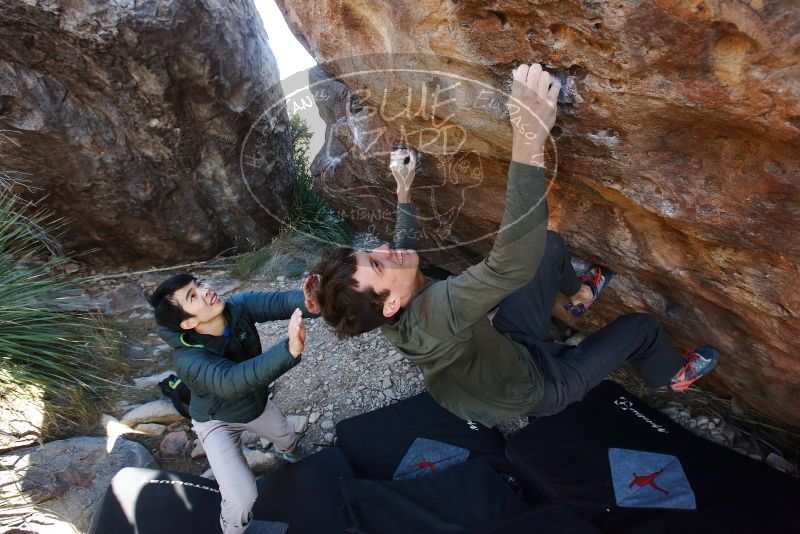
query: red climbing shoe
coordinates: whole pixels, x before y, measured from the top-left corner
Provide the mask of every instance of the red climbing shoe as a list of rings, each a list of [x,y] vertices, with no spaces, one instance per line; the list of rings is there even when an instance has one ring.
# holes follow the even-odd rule
[[[686,389],[693,383],[713,370],[717,364],[719,357],[717,349],[711,346],[703,346],[692,352],[684,354],[685,364],[672,380],[670,384],[670,389],[677,391]]]
[[[589,286],[592,292],[592,297],[585,301],[575,304],[568,302],[563,307],[574,316],[579,317],[585,314],[588,309],[597,299],[601,291],[610,281],[614,273],[608,269],[595,266],[587,273],[581,277],[581,283]]]

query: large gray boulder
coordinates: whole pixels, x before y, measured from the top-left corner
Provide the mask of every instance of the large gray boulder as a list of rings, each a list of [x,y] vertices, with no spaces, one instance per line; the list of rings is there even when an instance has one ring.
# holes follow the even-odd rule
[[[224,251],[249,249],[269,242],[287,212],[291,194],[291,147],[285,110],[262,116],[274,103],[282,101],[278,72],[261,19],[251,0],[199,0],[193,3],[174,0],[86,0],[74,3],[49,0],[8,0],[0,8],[0,169],[25,182],[33,189],[18,186],[17,191],[67,218],[67,242],[79,251],[100,249],[83,258],[109,264],[156,265],[210,258]]]
[[[41,447],[33,447],[22,449],[0,456],[0,497],[7,498],[17,496],[9,503],[19,506],[23,517],[28,516],[22,526],[53,524],[52,517],[71,524],[79,531],[85,531],[88,527],[96,505],[102,498],[114,475],[123,467],[139,467],[158,468],[155,460],[145,447],[138,443],[119,438],[113,440],[101,437],[78,437],[48,443]]]

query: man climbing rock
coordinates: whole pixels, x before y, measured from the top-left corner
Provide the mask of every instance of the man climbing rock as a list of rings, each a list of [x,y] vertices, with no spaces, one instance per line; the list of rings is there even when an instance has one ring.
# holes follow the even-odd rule
[[[341,339],[379,328],[400,353],[421,368],[428,391],[442,405],[460,417],[492,426],[506,419],[524,414],[543,416],[557,413],[570,403],[578,401],[603,378],[625,362],[630,362],[651,387],[668,386],[681,390],[711,370],[717,362],[717,352],[708,346],[683,357],[654,318],[644,314],[624,315],[572,348],[545,342],[552,307],[559,292],[570,298],[569,310],[576,315],[583,314],[598,297],[608,277],[598,267],[582,279],[574,272],[564,240],[556,233],[548,232],[547,189],[544,164],[544,144],[556,118],[556,105],[560,84],[537,64],[519,66],[513,73],[512,99],[519,112],[512,114],[513,141],[505,210],[497,237],[488,258],[457,275],[438,282],[427,278],[419,269],[414,208],[409,202],[414,168],[393,163],[391,167],[399,188],[395,248],[383,246],[373,250],[338,249],[330,253],[314,268],[313,293],[323,316]],[[499,306],[492,324],[486,314]]]

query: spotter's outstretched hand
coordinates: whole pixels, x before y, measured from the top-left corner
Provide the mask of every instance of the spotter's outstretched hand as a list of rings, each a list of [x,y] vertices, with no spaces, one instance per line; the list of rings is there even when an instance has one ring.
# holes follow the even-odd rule
[[[298,308],[293,313],[290,319],[288,327],[289,343],[289,351],[293,358],[297,358],[304,350],[304,345],[306,337],[306,331],[302,319],[302,311]]]

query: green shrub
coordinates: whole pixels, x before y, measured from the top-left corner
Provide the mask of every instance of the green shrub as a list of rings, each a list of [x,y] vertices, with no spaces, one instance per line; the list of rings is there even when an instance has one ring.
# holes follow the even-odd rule
[[[309,158],[309,144],[312,134],[306,122],[299,115],[292,115],[289,121],[293,150],[292,171],[294,183],[292,204],[288,226],[291,230],[298,231],[308,234],[326,244],[335,245],[350,244],[351,240],[344,222],[328,205],[323,198],[314,193]]]
[[[231,274],[238,279],[247,279],[257,270],[267,263],[271,257],[272,253],[269,248],[263,248],[258,250],[248,253],[242,255],[237,258],[231,270]]]
[[[58,267],[67,260],[54,246],[51,230],[58,226],[56,221],[5,191],[0,191],[0,390],[7,396],[36,390],[44,392],[55,434],[61,434],[68,428],[85,424],[95,415],[95,400],[112,383],[121,358],[121,349],[118,336],[97,314],[80,310],[72,302],[80,281],[67,275]]]

